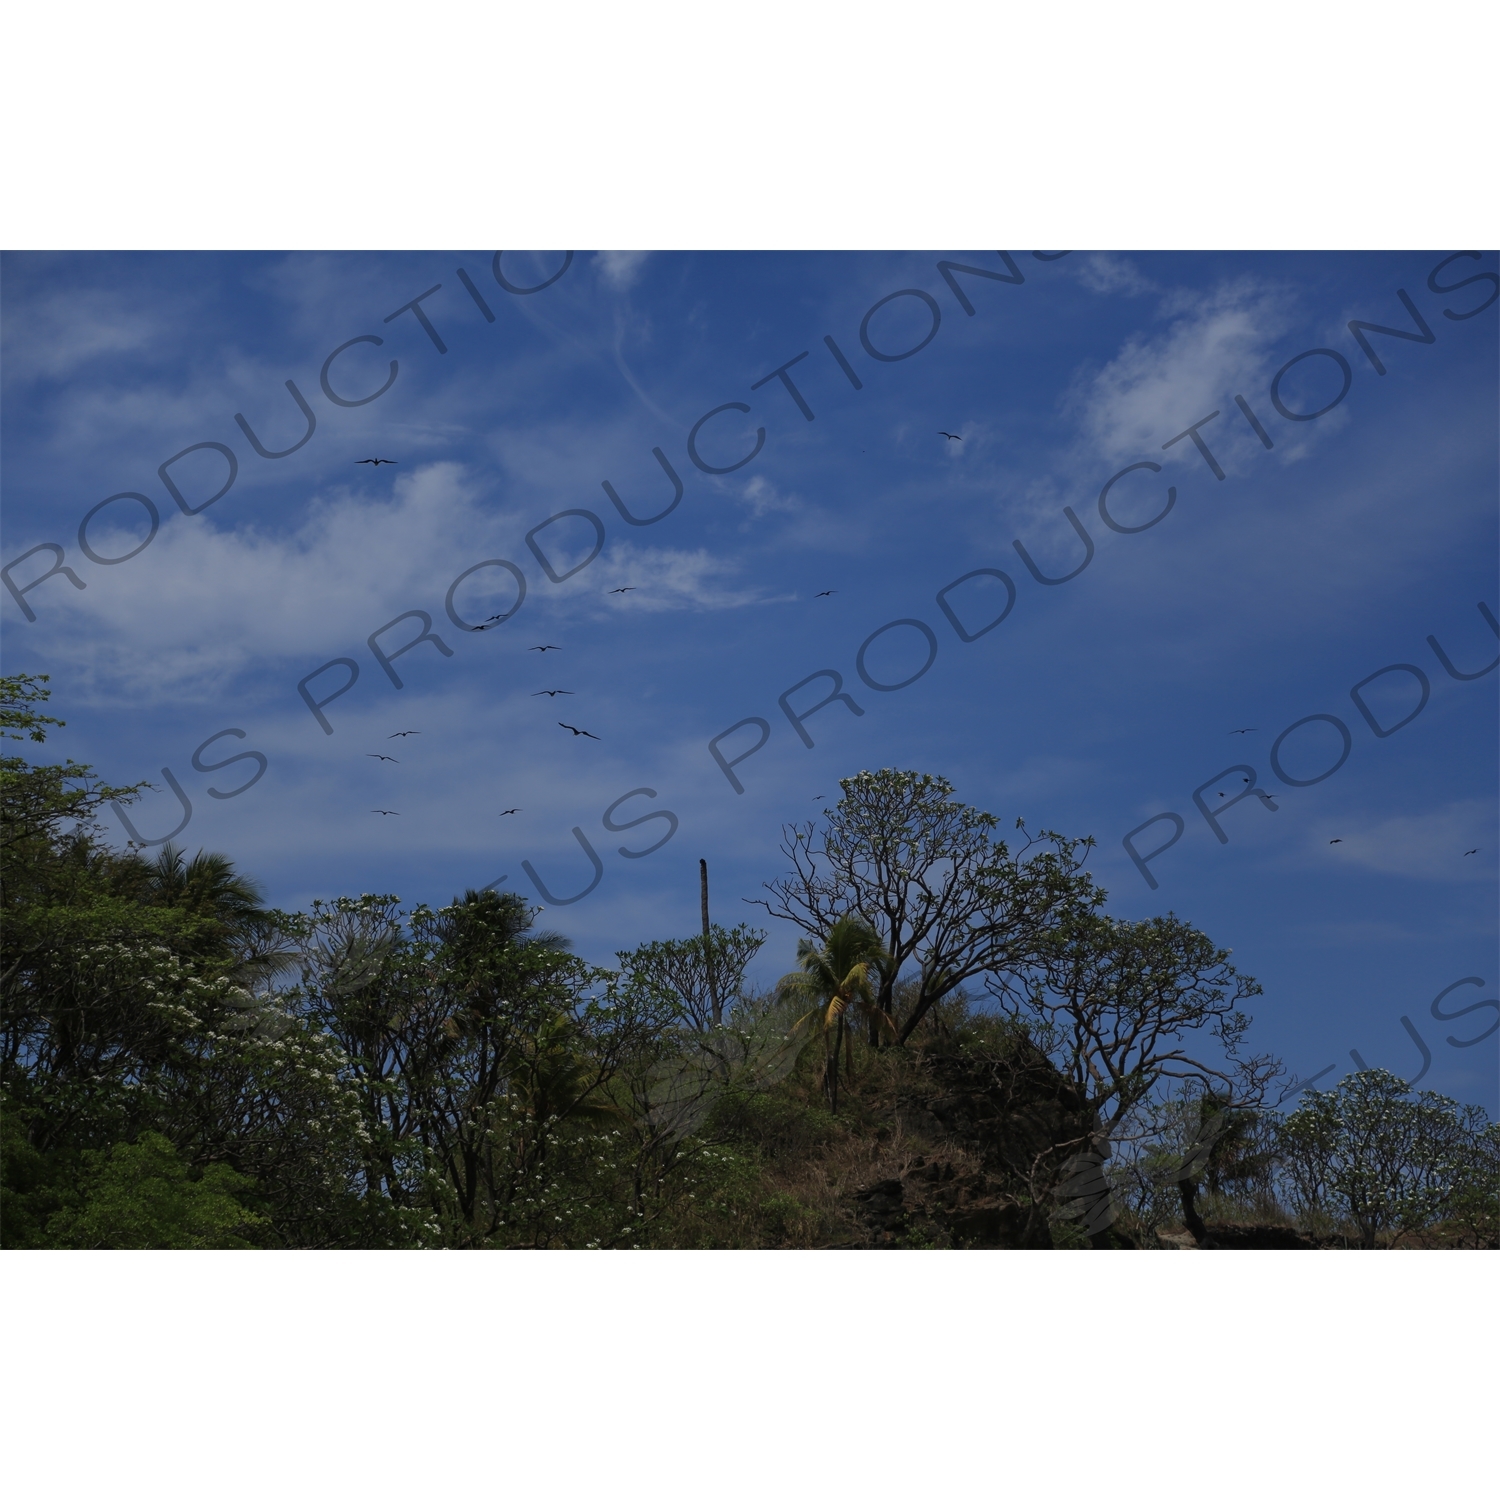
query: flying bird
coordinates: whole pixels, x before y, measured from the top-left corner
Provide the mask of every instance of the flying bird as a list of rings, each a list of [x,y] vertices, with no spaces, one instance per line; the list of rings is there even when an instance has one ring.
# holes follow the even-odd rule
[[[388,736],[390,738],[405,737],[412,735],[419,735],[421,731],[401,731]]]
[[[1258,730],[1254,728],[1244,728],[1231,731],[1231,735],[1239,735],[1252,732],[1258,732]]]
[[[1477,848],[1466,851],[1463,857],[1467,857],[1467,855],[1472,854],[1479,852]]]
[[[550,650],[562,649],[560,647],[548,645],[530,647],[529,650],[544,653]]]
[[[516,808],[512,808],[503,811],[498,815],[501,816],[511,815],[517,813],[522,809]]]
[[[818,795],[811,800],[826,800],[826,798],[822,795]]]
[[[636,591],[637,586],[622,586],[608,591],[609,594],[622,594],[629,591]]]
[[[1329,841],[1330,844],[1334,844],[1344,841],[1340,838],[1334,838]]]
[[[591,733],[558,721],[559,726],[570,730],[575,736],[581,736],[597,739],[601,738]]]
[[[547,696],[550,698],[559,695],[575,695],[573,690],[542,690],[531,695],[532,696]]]
[[[943,431],[940,430],[938,434],[949,440],[963,441],[960,436]]]
[[[369,458],[357,461],[358,464],[366,464],[374,466],[378,466],[382,464],[396,464],[398,461],[379,458]]]
[[[396,815],[400,815],[399,813],[391,810],[376,809],[370,811],[373,813],[377,813],[383,816]]]
[[[827,597],[832,595],[839,591],[833,590],[825,590],[827,591],[822,591],[816,594],[815,597]]]
[[[366,752],[367,758],[374,758],[393,763],[400,764],[395,758],[380,754]]]

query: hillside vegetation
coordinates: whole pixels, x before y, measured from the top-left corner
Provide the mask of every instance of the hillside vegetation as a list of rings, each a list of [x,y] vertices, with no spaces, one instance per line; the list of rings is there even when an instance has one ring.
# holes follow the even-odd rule
[[[1348,1076],[1333,1091],[1300,1090],[1275,1059],[1251,1048],[1246,1004],[1261,988],[1205,935],[1171,914],[1131,923],[1111,917],[1084,864],[1092,841],[1017,827],[1004,839],[995,817],[958,802],[943,779],[895,769],[858,774],[823,820],[785,829],[786,872],[764,890],[766,918],[798,937],[795,968],[769,992],[748,991],[743,977],[768,935],[748,925],[644,942],[607,969],[586,963],[517,896],[467,890],[438,911],[383,895],[335,898],[301,914],[265,908],[256,884],[220,853],[108,848],[94,820],[106,803],[140,791],[102,785],[87,766],[0,761],[3,1031],[0,1035],[0,1230],[5,1248],[1133,1248],[1496,1247],[1500,1133],[1481,1112],[1374,1070]],[[45,677],[0,679],[0,726],[11,739],[46,740]]]

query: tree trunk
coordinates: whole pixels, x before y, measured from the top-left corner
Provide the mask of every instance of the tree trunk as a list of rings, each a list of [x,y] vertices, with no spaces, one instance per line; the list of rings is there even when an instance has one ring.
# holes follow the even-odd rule
[[[700,891],[705,967],[710,996],[714,1026],[722,1025],[722,1005],[718,990],[716,968],[712,947],[708,892],[708,876],[706,860],[700,858]]]
[[[1192,1234],[1197,1245],[1201,1248],[1209,1247],[1212,1243],[1205,1224],[1198,1212],[1196,1204],[1197,1186],[1191,1179],[1180,1181],[1178,1185],[1185,1225]]]
[[[831,1112],[836,1113],[838,1100],[838,1077],[841,1045],[843,1039],[844,1017],[840,1015],[832,1049],[825,1056],[825,1075],[830,1103]]]
[[[911,1016],[900,1030],[897,1041],[897,1045],[903,1046],[930,1009],[947,991],[936,994],[919,994]]]

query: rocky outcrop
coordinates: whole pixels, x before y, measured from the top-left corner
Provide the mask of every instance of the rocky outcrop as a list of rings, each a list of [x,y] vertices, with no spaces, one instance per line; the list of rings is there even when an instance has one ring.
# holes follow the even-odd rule
[[[919,1155],[901,1177],[884,1179],[854,1194],[855,1217],[865,1232],[860,1243],[869,1248],[1046,1248],[1051,1237],[1039,1241],[1030,1208],[987,1174],[947,1161],[930,1161]]]
[[[859,1242],[870,1247],[1051,1248],[1053,1241],[1048,1225],[1052,1188],[1065,1160],[1085,1147],[1096,1121],[1080,1095],[1039,1050],[1021,1037],[1000,1053],[931,1055],[924,1060],[921,1089],[901,1099],[902,1122],[909,1136],[935,1143],[931,1155],[916,1156],[899,1176],[884,1178],[855,1193],[852,1208],[862,1233]]]

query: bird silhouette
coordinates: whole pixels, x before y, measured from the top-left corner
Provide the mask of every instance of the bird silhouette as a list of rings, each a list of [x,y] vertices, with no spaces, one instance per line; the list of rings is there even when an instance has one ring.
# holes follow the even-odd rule
[[[513,808],[502,811],[498,816],[505,816],[518,813],[521,809],[516,808]]]
[[[818,795],[811,800],[826,800],[826,798],[822,795]]]
[[[549,645],[529,647],[529,651],[534,651],[542,653],[552,650],[561,649],[560,647]]]
[[[1334,838],[1329,841],[1330,844],[1335,844],[1344,841],[1340,838]]]
[[[1472,854],[1479,852],[1477,848],[1466,851],[1463,857],[1467,857],[1467,855]]]
[[[828,597],[839,591],[834,590],[825,590],[816,594],[815,597]]]
[[[400,815],[398,812],[380,809],[371,810],[372,814],[377,813],[383,816]]]
[[[581,736],[597,739],[601,738],[588,732],[566,724],[558,720],[559,726],[570,730],[575,736]]]
[[[396,464],[398,461],[379,458],[369,458],[357,461],[355,463],[376,466],[384,464]]]
[[[547,696],[550,698],[559,695],[575,695],[573,690],[542,690],[531,695],[532,696]]]
[[[405,737],[412,735],[419,735],[421,731],[401,731],[388,736],[390,738]]]
[[[607,591],[610,594],[622,594],[625,592],[636,591],[637,586],[624,586]]]
[[[1258,732],[1258,730],[1254,728],[1245,728],[1229,732],[1232,735],[1240,735],[1252,732]]]
[[[957,435],[940,430],[938,434],[943,436],[949,440],[962,441],[962,438]]]
[[[374,758],[393,763],[400,764],[396,759],[382,754],[370,753],[366,752],[367,758]]]

